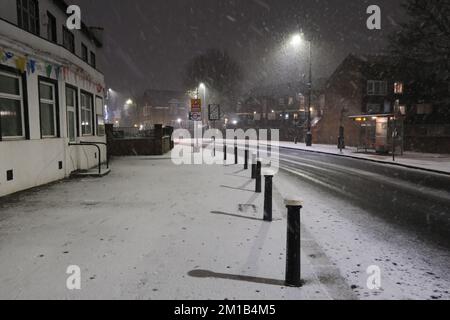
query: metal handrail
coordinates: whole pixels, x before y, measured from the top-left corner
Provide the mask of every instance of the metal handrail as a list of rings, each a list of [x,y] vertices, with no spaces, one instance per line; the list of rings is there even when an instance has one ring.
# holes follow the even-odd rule
[[[69,143],[69,146],[92,146],[97,148],[99,152],[99,163],[98,165],[99,175],[101,175],[101,148],[97,144],[91,143]]]
[[[104,145],[106,148],[106,157],[107,169],[109,169],[109,159],[108,144],[104,142],[90,142],[80,141],[80,144],[84,144],[89,145],[89,144]]]

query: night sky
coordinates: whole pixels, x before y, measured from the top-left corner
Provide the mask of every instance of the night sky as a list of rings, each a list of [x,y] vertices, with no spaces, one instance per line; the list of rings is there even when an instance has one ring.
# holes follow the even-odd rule
[[[144,89],[167,89],[184,90],[181,79],[184,65],[191,58],[209,48],[226,49],[243,67],[245,78],[243,90],[258,85],[296,80],[307,71],[307,50],[296,51],[291,47],[283,47],[292,33],[302,28],[306,35],[313,38],[314,73],[315,79],[329,76],[348,53],[376,53],[385,51],[387,37],[404,18],[400,0],[247,0],[75,0],[70,3],[80,5],[83,19],[88,25],[105,27],[104,48],[100,61],[108,86],[118,91],[138,96]],[[382,8],[382,31],[371,31],[366,28],[366,8],[373,3]]]

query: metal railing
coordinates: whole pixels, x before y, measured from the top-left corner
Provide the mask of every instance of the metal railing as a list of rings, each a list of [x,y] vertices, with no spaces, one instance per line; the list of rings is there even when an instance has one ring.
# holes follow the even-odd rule
[[[101,168],[102,164],[101,157],[101,147],[98,145],[102,145],[105,143],[89,142],[82,142],[78,143],[69,143],[69,146],[91,146],[97,148],[98,152],[99,152],[98,163],[98,174],[101,175]],[[107,158],[107,167],[109,170],[109,164],[108,155]]]
[[[104,142],[90,142],[80,141],[80,144],[88,145],[93,144],[100,145],[104,145],[106,150],[106,161],[107,169],[109,169],[109,159],[108,144]],[[101,157],[99,157],[100,159],[101,161]]]

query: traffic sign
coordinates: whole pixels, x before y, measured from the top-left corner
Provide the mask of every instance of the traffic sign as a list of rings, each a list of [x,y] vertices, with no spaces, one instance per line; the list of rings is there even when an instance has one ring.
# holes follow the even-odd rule
[[[200,112],[201,114],[202,108],[202,103],[201,99],[191,99],[191,112],[196,112],[196,113]]]
[[[220,105],[216,104],[210,104],[208,107],[209,122],[210,121],[219,121],[221,118]]]
[[[200,112],[190,112],[189,117],[191,121],[202,121],[202,113]]]

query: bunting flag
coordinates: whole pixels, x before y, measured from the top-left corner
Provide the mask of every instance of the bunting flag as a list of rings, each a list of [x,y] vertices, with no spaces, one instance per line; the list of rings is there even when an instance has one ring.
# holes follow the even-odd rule
[[[47,77],[51,77],[52,72],[53,68],[53,66],[49,64],[46,66],[46,73]]]
[[[6,60],[4,61],[8,61],[8,60],[13,58],[14,56],[14,54],[10,52],[5,52],[5,54]]]
[[[33,74],[37,71],[39,73],[45,73],[49,79],[50,78],[54,69],[56,78],[58,81],[62,76],[64,81],[68,80],[70,76],[74,77],[76,82],[83,81],[83,85],[90,90],[95,90],[99,94],[101,93],[106,94],[106,89],[101,84],[97,83],[93,77],[83,69],[75,65],[73,71],[69,66],[55,65],[43,62],[41,63],[31,58],[26,55],[23,57],[15,54],[0,47],[0,62],[5,63],[14,58],[15,67],[22,73],[26,72],[29,74]]]
[[[30,59],[27,64],[27,72],[30,73],[34,74],[36,70],[36,61],[31,59]]]
[[[26,58],[22,57],[19,57],[15,59],[15,64],[17,68],[18,69],[19,69],[21,73],[24,73],[26,69],[27,62]]]
[[[64,80],[67,80],[68,79],[69,69],[70,68],[64,67],[63,68],[63,74]]]
[[[59,80],[61,67],[60,66],[56,66],[55,69],[55,71],[56,79]]]
[[[103,89],[101,85],[97,84],[97,93],[101,93]]]

